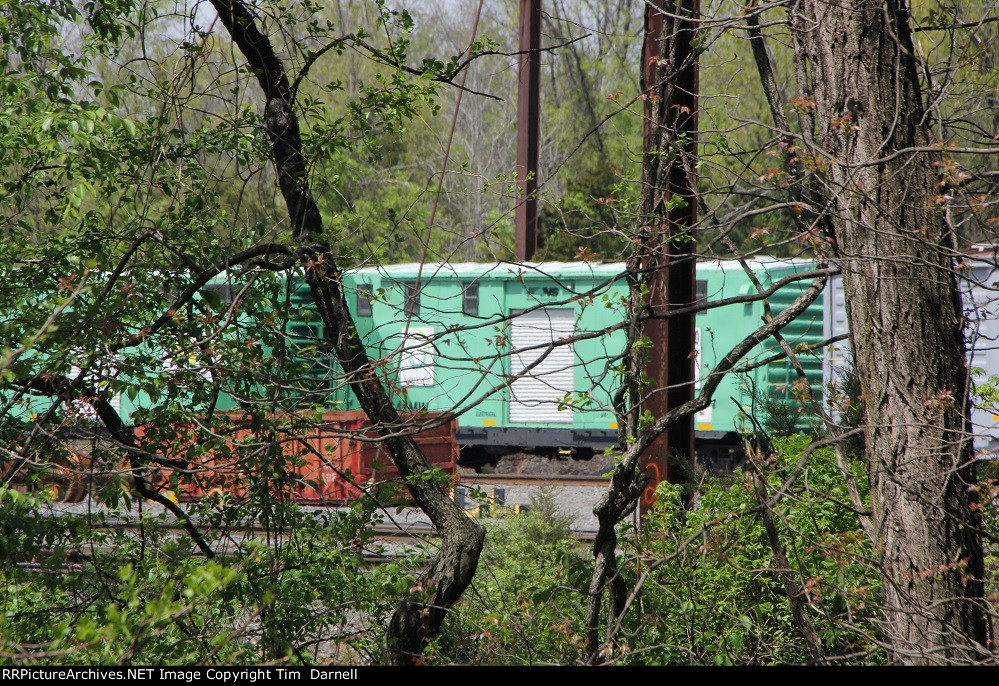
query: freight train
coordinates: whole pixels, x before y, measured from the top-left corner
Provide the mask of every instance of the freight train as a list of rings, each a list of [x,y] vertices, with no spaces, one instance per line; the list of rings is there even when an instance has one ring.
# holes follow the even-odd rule
[[[466,460],[476,462],[510,451],[570,452],[581,458],[618,444],[619,434],[612,403],[623,371],[629,293],[622,262],[576,262],[572,263],[406,264],[352,270],[342,276],[350,308],[369,355],[400,410],[416,413],[457,413],[457,423],[451,430]],[[846,332],[842,284],[834,276],[823,294],[783,331],[811,382],[804,388],[773,340],[762,341],[719,386],[710,405],[695,416],[695,440],[701,459],[723,470],[739,460],[742,434],[758,427],[759,417],[780,409],[785,423],[802,430],[821,428],[802,399],[827,397],[829,385],[841,381],[850,361],[848,344],[818,348],[824,340]],[[760,326],[765,315],[763,302],[749,299],[716,307],[710,305],[783,283],[768,299],[774,315],[780,312],[807,288],[814,261],[761,258],[745,261],[753,279],[738,261],[702,261],[697,264],[696,299],[706,307],[696,315],[696,376],[702,379],[732,347]],[[270,301],[281,316],[265,315],[280,327],[283,339],[313,360],[308,384],[320,391],[304,401],[319,412],[355,412],[359,409],[324,341],[324,332],[305,284],[295,275],[283,286],[284,298]],[[972,365],[979,381],[999,372],[999,309],[992,298],[994,265],[987,260],[969,260],[963,271]],[[981,403],[973,412],[977,449],[994,452],[999,442],[999,413]],[[113,398],[124,417],[141,423],[142,411],[157,403],[142,389]],[[234,274],[216,279],[205,291],[232,305],[243,285]],[[214,411],[226,413],[261,411],[223,393],[214,400]],[[233,321],[262,316],[261,312],[232,307]],[[7,413],[20,412],[22,421],[38,408],[23,404]],[[179,363],[163,355],[169,366]]]
[[[350,270],[343,278],[351,312],[365,346],[400,410],[457,413],[457,440],[465,459],[480,460],[516,450],[539,452],[567,451],[584,458],[619,443],[619,431],[611,401],[621,382],[629,294],[622,262],[492,263],[403,264]],[[758,413],[762,406],[791,408],[801,429],[810,427],[798,398],[809,393],[821,397],[823,376],[821,351],[798,357],[813,385],[803,390],[786,359],[753,365],[780,352],[772,339],[758,346],[743,360],[748,372],[729,374],[718,387],[710,406],[695,416],[695,442],[702,457],[721,466],[738,458],[742,433],[753,428],[746,416]],[[695,331],[696,377],[701,378],[736,344],[761,325],[765,308],[759,299],[711,309],[716,300],[756,294],[757,287],[738,261],[702,261],[697,265],[696,298],[708,308],[697,314]],[[324,411],[356,411],[360,409],[323,340],[325,332],[303,279],[292,276],[279,310],[292,347],[311,359],[315,392],[306,401],[321,404]],[[768,298],[776,315],[806,289],[811,279],[794,280],[795,275],[815,268],[810,260],[758,258],[746,262],[759,286],[766,289],[782,279],[789,282]],[[823,306],[821,297],[783,331],[792,347],[817,346],[824,338]],[[126,418],[155,403],[145,392],[114,398]],[[206,288],[230,303],[242,285],[223,276]],[[246,411],[246,405],[224,394],[215,402],[218,411]]]
[[[619,442],[618,428],[611,404],[621,379],[626,333],[628,290],[622,263],[578,262],[533,264],[405,264],[355,270],[344,276],[350,307],[370,356],[383,362],[384,377],[402,406],[442,412],[458,410],[458,440],[465,456],[518,449],[571,452],[582,458]],[[767,340],[746,357],[750,370],[724,378],[710,406],[695,416],[695,434],[699,452],[712,463],[736,459],[741,433],[752,428],[746,418],[762,405],[781,404],[797,414],[805,389],[795,384],[796,374],[785,359],[753,367],[751,362],[775,356],[778,344]],[[759,300],[703,310],[696,317],[696,368],[699,379],[738,342],[762,324],[765,309]],[[735,296],[752,296],[758,289],[738,261],[704,261],[697,265],[696,298],[706,304]],[[794,280],[794,275],[814,268],[812,261],[757,258],[747,263],[763,289],[785,278],[789,282],[769,298],[776,315],[807,288],[810,279]],[[792,346],[816,346],[823,339],[823,306],[819,298],[784,331]],[[800,360],[814,385],[807,392],[822,396],[822,352],[800,355]],[[301,311],[311,307],[307,291],[297,288],[292,296]],[[321,338],[322,331],[314,323],[300,330],[304,336]],[[340,399],[348,409],[356,407],[347,395]],[[803,429],[809,420],[802,413],[796,422]]]
[[[536,264],[406,264],[355,270],[345,277],[352,312],[371,357],[386,361],[386,378],[404,406],[443,412],[459,410],[457,438],[465,454],[519,449],[570,450],[580,457],[617,444],[619,437],[611,402],[620,380],[628,292],[622,263],[581,262]],[[716,391],[710,406],[695,416],[695,443],[702,460],[723,469],[739,459],[742,434],[760,427],[757,419],[776,412],[784,429],[821,430],[822,422],[810,412],[808,398],[822,399],[828,411],[837,416],[833,399],[850,367],[850,343],[843,341],[821,348],[822,342],[848,333],[841,276],[831,277],[823,294],[783,331],[810,381],[804,388],[788,362],[773,339],[761,343],[743,359],[744,372],[728,374]],[[816,268],[813,261],[761,257],[744,262],[755,278],[737,260],[700,261],[697,266],[696,298],[708,308],[695,315],[696,377],[703,378],[723,355],[764,322],[764,304],[758,300],[709,308],[712,303],[737,296],[749,296],[782,280],[788,282],[768,298],[772,313],[778,314],[806,289],[812,279],[795,277]],[[969,362],[976,385],[999,373],[999,304],[995,261],[984,254],[969,253],[957,267],[966,313]],[[971,413],[976,447],[984,457],[999,452],[999,410],[980,400]],[[308,295],[299,291],[300,305],[308,308]],[[351,396],[343,398],[345,405],[353,408]]]
[[[488,459],[512,450],[569,451],[582,458],[617,444],[620,436],[611,403],[621,379],[629,294],[622,263],[581,262],[536,264],[408,264],[352,270],[343,279],[359,334],[398,408],[426,421],[427,429],[416,436],[438,467],[455,474],[457,444],[467,462]],[[267,372],[229,363],[177,334],[168,334],[137,354],[97,360],[90,385],[111,395],[112,406],[135,428],[145,454],[159,456],[149,476],[156,486],[186,498],[214,492],[246,492],[250,474],[268,473],[283,464],[296,476],[272,486],[302,501],[332,504],[353,500],[364,482],[391,477],[390,460],[373,438],[328,348],[309,292],[298,275],[259,287],[270,291],[251,303],[240,300],[246,281],[228,273],[210,283],[183,317],[228,322],[205,335],[231,352],[253,348],[261,322],[265,330],[262,366],[278,357],[273,346],[284,345],[286,356],[300,361],[297,378],[273,385]],[[740,432],[749,428],[745,416],[766,400],[797,408],[792,392],[795,376],[786,361],[776,361],[724,379],[711,405],[696,415],[696,436],[701,456],[724,468],[737,459]],[[85,401],[75,401],[51,419],[65,437],[55,472],[70,499],[83,497],[95,471],[116,469],[113,464],[96,467],[92,456],[121,452],[94,448],[94,412]],[[696,316],[697,373],[703,375],[737,342],[759,326],[765,312],[758,301],[705,310]],[[756,292],[756,286],[737,262],[699,263],[696,298],[705,303]],[[49,398],[29,395],[5,405],[4,432],[15,444],[52,405]],[[31,374],[56,371],[75,379],[92,355],[85,350],[60,354],[58,343],[32,351]],[[818,300],[784,332],[793,345],[819,343],[823,334],[823,311]],[[812,268],[812,262],[757,259],[747,263],[762,287]],[[798,280],[778,290],[770,299],[775,311],[785,308],[808,284]],[[820,394],[821,357],[803,354],[802,361]],[[765,342],[748,359],[760,359],[776,352],[773,342]],[[237,372],[258,381],[226,383],[222,376]],[[430,421],[436,414],[457,412],[457,422]],[[277,448],[274,465],[259,463],[269,455],[268,440]],[[0,389],[0,401],[15,397],[9,387]],[[260,427],[261,418],[278,421],[277,428]],[[187,390],[199,387],[222,386],[230,391]]]

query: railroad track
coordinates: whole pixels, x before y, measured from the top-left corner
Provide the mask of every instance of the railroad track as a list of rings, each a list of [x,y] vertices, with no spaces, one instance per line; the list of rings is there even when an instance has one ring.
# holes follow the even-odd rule
[[[374,525],[375,539],[368,548],[360,551],[366,565],[370,567],[406,559],[412,556],[406,551],[416,544],[428,543],[432,545],[439,541],[439,536],[436,531],[428,525],[409,526],[402,528],[390,525]],[[69,558],[57,567],[34,560],[15,562],[13,566],[24,571],[46,574],[62,574],[85,571],[88,567],[86,560],[92,552],[112,552],[115,546],[104,544],[97,544],[87,548],[88,554],[81,551],[70,551]],[[577,531],[573,533],[583,553],[595,540],[595,531]],[[254,531],[245,527],[228,531],[233,539],[245,541],[247,537],[252,537]],[[161,528],[174,535],[180,536],[186,533],[180,525],[168,525]],[[130,530],[139,531],[136,522],[128,523],[123,520],[117,525]],[[191,557],[204,557],[203,553],[194,546],[190,552]],[[109,524],[103,523],[98,528],[112,528]],[[226,554],[236,554],[234,550]]]
[[[390,525],[374,525],[374,541],[361,547],[359,543],[354,546],[368,565],[377,565],[410,557],[413,548],[426,543],[432,547],[440,538],[430,526],[419,525],[402,528]],[[226,535],[211,545],[218,555],[239,555],[239,549],[250,540],[266,538],[271,543],[284,543],[289,537],[287,532],[266,532],[260,527],[237,526],[227,530]],[[54,571],[64,572],[85,570],[90,554],[97,552],[111,553],[118,547],[108,543],[89,544],[85,549],[70,550],[68,558],[56,571],[38,561],[23,561],[15,563],[16,568],[37,572]],[[129,517],[114,517],[97,522],[93,528],[97,530],[114,530],[139,533],[140,528],[136,520]],[[180,524],[161,524],[157,529],[169,538],[179,538],[187,533]],[[204,552],[193,546],[189,553],[193,557],[204,557]]]
[[[386,555],[380,552],[365,552],[365,558],[375,562],[383,562],[398,557],[404,550],[424,543],[435,545],[441,537],[430,523],[425,521],[404,521],[400,520],[373,524],[374,541],[369,545],[373,548],[384,547],[397,550],[397,554]],[[236,525],[226,529],[225,536],[229,541],[242,543],[248,540],[265,538],[279,541],[287,537],[287,533],[267,529],[253,523]],[[140,531],[138,513],[116,513],[112,516],[107,516],[102,512],[96,512],[97,516],[94,521],[94,528],[100,530],[113,530]],[[157,528],[171,537],[180,537],[187,533],[180,522],[160,522]],[[576,531],[573,536],[582,544],[592,543],[594,536],[594,531]],[[195,516],[193,520],[194,524],[207,533],[211,533],[212,525]],[[82,514],[87,511],[78,505],[65,509],[65,514]],[[531,485],[530,479],[515,481],[520,485]],[[60,512],[51,512],[46,516],[59,517]],[[494,481],[489,481],[487,485],[500,485]],[[195,550],[192,554],[201,554]]]
[[[521,487],[540,486],[548,485],[605,488],[610,484],[610,477],[582,475],[541,475],[510,473],[480,474],[462,474],[459,478],[459,485],[480,485]]]

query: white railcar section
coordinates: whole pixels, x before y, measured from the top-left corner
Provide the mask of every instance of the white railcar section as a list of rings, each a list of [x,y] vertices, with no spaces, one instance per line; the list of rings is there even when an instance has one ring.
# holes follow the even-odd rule
[[[92,420],[97,420],[97,415],[96,411],[88,402],[81,400],[75,400],[70,403],[71,409],[80,417]],[[111,407],[122,417],[121,394],[115,394],[109,400]],[[68,376],[72,381],[80,374],[81,368],[71,364]],[[92,382],[94,380],[87,380]]]
[[[962,275],[961,283],[965,314],[967,321],[966,338],[969,350],[969,365],[972,369],[973,392],[977,386],[989,382],[990,376],[999,374],[999,289],[999,271],[991,264],[972,261]],[[972,425],[976,437],[975,448],[995,456],[999,451],[999,408],[979,398],[972,412]]]
[[[835,409],[837,403],[830,403],[830,390],[840,388],[847,372],[852,366],[852,355],[849,341],[845,340],[825,347],[824,351],[823,372],[823,386],[825,390],[824,396],[827,410],[831,412],[835,421],[839,421],[839,414]],[[825,339],[849,333],[846,310],[845,295],[841,275],[829,277],[823,295],[823,335]]]
[[[984,457],[999,457],[999,407],[975,397],[974,390],[982,384],[988,383],[991,376],[999,375],[999,270],[994,264],[978,261],[966,261],[960,271],[960,285],[966,320],[965,334],[968,350],[968,361],[972,371],[973,397],[976,403],[971,415],[975,449]],[[846,310],[846,301],[841,275],[830,277],[824,293],[824,336],[827,338],[849,332]],[[852,365],[852,355],[849,341],[843,341],[827,347],[825,351],[823,373],[827,404],[830,398],[829,389],[840,387],[846,372]]]
[[[574,391],[575,358],[572,344],[551,345],[573,336],[575,331],[575,313],[567,309],[542,309],[522,314],[513,319],[511,325],[511,374],[520,375],[511,385],[509,416],[511,422],[554,422],[571,423],[573,419],[571,408],[561,404],[566,395]]]
[[[401,332],[401,356],[399,365],[400,373],[399,379],[402,386],[434,386],[434,376],[435,352],[433,345],[434,333],[434,327],[427,327],[405,326]]]

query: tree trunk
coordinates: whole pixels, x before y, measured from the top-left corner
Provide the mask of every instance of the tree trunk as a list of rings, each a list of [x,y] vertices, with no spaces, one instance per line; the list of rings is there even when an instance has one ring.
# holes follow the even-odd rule
[[[968,409],[968,381],[960,297],[953,265],[953,237],[946,223],[928,135],[906,6],[902,0],[801,0],[792,11],[792,26],[801,92],[792,102],[802,116],[806,142],[814,135],[814,146],[796,153],[827,189],[832,216],[833,251],[841,263],[856,369],[866,404],[868,462],[876,547],[881,564],[885,640],[892,661],[913,664],[944,664],[980,660],[991,633],[983,607],[983,552],[972,488],[976,482]]]
[[[301,246],[298,251],[306,271],[306,281],[324,324],[326,341],[331,344],[344,371],[347,383],[377,431],[384,437],[386,447],[418,506],[425,512],[441,535],[441,551],[394,615],[386,634],[387,662],[396,665],[414,665],[428,641],[438,634],[448,610],[459,599],[474,575],[485,536],[484,528],[467,517],[440,482],[426,477],[432,468],[411,435],[399,433],[406,428],[368,358],[350,313],[335,258],[323,243],[323,218],[310,190],[297,115],[294,110],[294,95],[283,62],[274,50],[268,35],[262,32],[249,6],[238,0],[211,0],[223,23],[254,72],[265,98],[265,119],[279,186],[289,212],[294,237]]]

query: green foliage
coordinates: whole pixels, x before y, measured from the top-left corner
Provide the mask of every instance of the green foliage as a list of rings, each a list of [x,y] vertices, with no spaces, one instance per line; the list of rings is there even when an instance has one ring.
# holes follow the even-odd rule
[[[572,534],[572,518],[555,506],[552,490],[545,486],[532,494],[529,509],[526,513],[508,516],[489,525],[486,544],[472,590],[453,612],[446,629],[429,654],[433,662],[483,665],[496,664],[564,664],[581,658],[583,606],[591,567]]]
[[[593,167],[584,167],[567,182],[564,193],[556,203],[543,204],[539,217],[539,233],[540,253],[543,259],[553,261],[570,261],[574,259],[621,259],[626,255],[627,241],[618,221],[626,224],[632,220],[630,210],[635,205],[630,186],[616,177],[603,160],[592,158],[588,162]]]
[[[262,519],[268,538],[249,539],[214,561],[190,555],[190,540],[169,534],[164,515],[146,516],[139,534],[110,528],[108,521],[126,514],[110,511],[86,517],[40,518],[39,502],[10,490],[0,491],[5,523],[3,593],[0,603],[0,640],[17,651],[6,658],[6,663],[52,664],[143,664],[244,663],[277,659],[298,663],[335,660],[376,660],[380,650],[382,628],[406,586],[408,568],[395,562],[369,569],[362,552],[372,542],[367,526],[371,512],[365,506],[341,513],[306,513],[293,506],[271,507],[271,520]],[[247,514],[245,504],[216,504],[218,520]]]
[[[289,501],[291,492],[320,485],[300,472],[308,452],[288,437],[316,428],[316,410],[336,410],[346,390],[313,312],[305,312],[288,250],[238,262],[232,257],[245,249],[290,239],[289,219],[277,193],[258,87],[223,30],[206,33],[192,7],[130,2],[0,2],[0,261],[4,266],[0,315],[0,468],[9,487],[0,488],[0,572],[4,580],[0,633],[7,662],[177,664],[287,660],[293,662],[378,660],[386,617],[409,585],[411,554],[371,568],[373,502],[349,510],[306,513]],[[341,16],[333,23],[329,8],[310,3],[264,2],[253,7],[283,28],[271,37],[292,70],[328,48],[330,56],[366,41],[378,65],[344,88],[318,62],[297,86],[305,149],[334,241],[361,217],[353,204],[338,206],[325,198],[336,191],[335,175],[324,185],[322,170],[386,156],[411,120],[436,113],[440,83],[398,68],[409,61],[412,16],[372,3],[369,17]],[[87,496],[87,517],[51,512],[49,500]],[[175,514],[188,511],[216,559],[205,559]],[[120,426],[96,415],[97,398],[121,403]],[[363,242],[342,241],[341,252],[369,255]],[[340,174],[351,185],[362,175],[355,167]],[[140,480],[159,502],[141,497]],[[402,216],[412,199],[398,202]]]
[[[657,505],[634,553],[665,561],[641,591],[645,612],[631,617],[618,641],[623,649],[622,661],[639,664],[794,664],[809,660],[792,622],[788,602],[774,567],[773,554],[758,515],[752,472],[737,472],[730,477],[704,481],[695,498],[695,506],[683,513],[678,486],[660,484]],[[828,654],[845,656],[865,662],[879,659],[873,638],[876,634],[878,577],[869,546],[855,516],[841,504],[848,501],[845,485],[830,450],[817,450],[809,457],[804,470],[775,509],[778,522],[788,523],[780,531],[797,580]],[[770,495],[788,478],[811,439],[799,435],[775,439],[776,456],[759,464],[764,468]]]
[[[685,508],[683,486],[661,483],[657,501],[637,536],[623,535],[618,565],[630,590],[644,569],[650,570],[612,643],[611,661],[624,664],[798,664],[810,659],[796,627],[760,516],[752,470],[703,480],[693,497],[693,508]],[[530,514],[508,517],[491,525],[474,592],[457,609],[446,634],[436,643],[432,657],[437,661],[479,664],[546,664],[582,660],[582,611],[592,563],[582,557],[570,535],[567,518],[554,507],[549,493],[534,498]],[[877,642],[879,577],[872,551],[853,512],[843,505],[850,499],[831,450],[820,449],[811,454],[774,509],[780,535],[792,566],[792,572],[828,656],[869,664],[884,659]],[[775,455],[759,461],[771,497],[796,468],[812,438],[796,435],[774,438]]]

